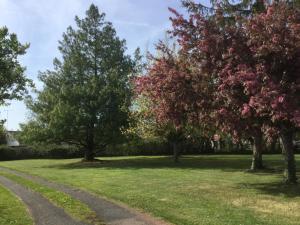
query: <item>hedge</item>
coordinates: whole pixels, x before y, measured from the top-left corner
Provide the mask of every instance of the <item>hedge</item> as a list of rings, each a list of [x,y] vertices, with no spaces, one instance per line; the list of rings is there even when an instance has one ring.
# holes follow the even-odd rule
[[[26,146],[14,147],[3,146],[5,145],[1,146],[0,147],[0,160],[3,161],[8,160],[29,159],[60,159],[75,158],[82,157],[83,155],[83,151],[77,148],[70,146],[64,146],[52,145],[45,147],[35,147],[37,146],[30,147]]]

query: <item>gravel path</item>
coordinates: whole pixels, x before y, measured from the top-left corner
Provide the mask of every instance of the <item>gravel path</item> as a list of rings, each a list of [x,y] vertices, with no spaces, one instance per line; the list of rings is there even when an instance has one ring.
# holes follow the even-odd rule
[[[55,183],[36,176],[32,176],[21,172],[5,168],[0,167],[0,170],[14,174],[20,176],[24,178],[38,183],[60,191],[65,193],[79,200],[89,206],[93,210],[94,210],[97,216],[108,225],[170,225],[170,224],[158,219],[152,217],[146,214],[138,212],[132,209],[125,205],[118,203],[114,203],[103,198],[82,190],[78,189],[68,186]]]
[[[14,193],[27,205],[30,212],[34,220],[35,225],[84,225],[84,223],[78,222],[72,219],[69,215],[65,213],[63,209],[57,207],[52,204],[46,199],[39,194],[27,189],[24,187],[0,175],[0,183],[8,189]]]

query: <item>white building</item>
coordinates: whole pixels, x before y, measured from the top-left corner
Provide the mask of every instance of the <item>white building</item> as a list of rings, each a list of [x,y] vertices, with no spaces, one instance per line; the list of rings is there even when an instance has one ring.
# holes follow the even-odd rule
[[[14,138],[13,133],[15,133],[15,131],[7,131],[6,134],[6,142],[9,147],[16,147],[20,146],[20,143]]]

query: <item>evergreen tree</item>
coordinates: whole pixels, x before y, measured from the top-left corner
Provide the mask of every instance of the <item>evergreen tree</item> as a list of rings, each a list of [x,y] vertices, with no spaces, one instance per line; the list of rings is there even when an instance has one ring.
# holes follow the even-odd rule
[[[59,49],[62,55],[62,60],[54,59],[54,71],[47,71],[40,74],[40,79],[44,84],[44,89],[38,93],[38,98],[34,101],[30,101],[28,105],[33,112],[35,123],[30,123],[40,128],[38,129],[32,129],[43,133],[45,139],[58,142],[64,142],[80,146],[85,149],[85,160],[93,160],[96,148],[103,148],[110,143],[120,141],[122,137],[122,130],[128,126],[128,116],[131,97],[130,78],[134,72],[134,62],[129,56],[125,55],[125,41],[118,38],[115,30],[110,22],[105,21],[105,14],[99,12],[97,7],[92,4],[86,13],[86,18],[82,19],[75,17],[77,28],[69,27],[63,35],[63,39],[59,43]],[[22,126],[26,131],[26,126]]]

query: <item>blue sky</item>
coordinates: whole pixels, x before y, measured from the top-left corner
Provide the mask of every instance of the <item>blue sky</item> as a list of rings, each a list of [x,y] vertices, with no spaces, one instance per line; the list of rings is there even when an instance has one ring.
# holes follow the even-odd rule
[[[96,0],[92,1],[88,0],[0,0],[0,26],[7,26],[10,32],[15,32],[22,43],[30,43],[30,47],[27,52],[27,54],[20,59],[23,65],[27,67],[26,75],[33,80],[37,88],[41,88],[42,84],[37,81],[38,71],[44,71],[47,69],[52,69],[52,62],[54,57],[59,57],[60,55],[57,49],[58,42],[61,38],[63,33],[69,25],[74,25],[74,19],[75,15],[83,17],[90,4],[93,3],[97,5],[101,11],[106,13],[106,19],[112,22],[117,31],[119,37],[126,39],[129,55],[139,46],[144,53],[147,49],[152,50],[155,43],[160,39],[164,39],[166,31],[170,26],[168,6],[182,11],[180,0]],[[13,101],[9,106],[0,108],[0,118],[7,119],[6,127],[10,130],[15,130],[19,128],[19,123],[23,123],[27,120],[29,113],[23,102]]]

